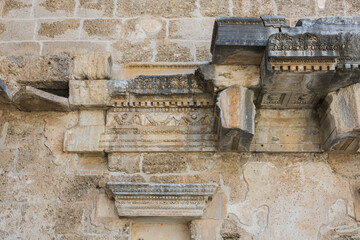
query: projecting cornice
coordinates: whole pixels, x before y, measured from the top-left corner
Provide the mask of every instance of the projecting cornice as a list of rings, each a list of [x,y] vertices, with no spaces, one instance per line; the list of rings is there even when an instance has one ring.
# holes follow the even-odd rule
[[[104,118],[97,122],[79,121],[79,124],[65,133],[63,151],[84,153],[145,152],[210,152],[223,151],[232,152],[255,151],[306,152],[340,151],[359,152],[358,116],[360,111],[355,98],[358,94],[358,85],[360,81],[360,18],[324,18],[316,20],[301,19],[294,28],[288,26],[285,18],[278,16],[257,17],[222,17],[215,20],[211,50],[214,63],[203,64],[189,73],[188,66],[186,72],[168,75],[138,75],[120,80],[112,79],[112,61],[109,53],[90,53],[73,56],[44,56],[0,57],[4,81],[0,83],[0,108],[27,111],[80,111],[80,117],[87,111],[97,112]],[[264,117],[267,109],[288,117],[283,122]],[[302,110],[303,122],[298,124],[291,120],[291,110]],[[304,134],[302,142],[291,137],[297,130]],[[346,114],[337,110],[342,103],[346,100]],[[19,80],[14,82],[12,72],[16,72]],[[295,126],[286,133],[288,125]],[[149,64],[145,64],[144,72],[149,68]],[[279,141],[278,135],[282,135],[284,140]],[[279,123],[279,129],[271,129]]]

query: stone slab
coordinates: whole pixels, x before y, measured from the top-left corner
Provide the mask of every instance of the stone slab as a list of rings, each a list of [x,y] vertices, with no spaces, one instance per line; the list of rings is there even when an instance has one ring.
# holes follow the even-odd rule
[[[63,112],[70,111],[69,102],[67,98],[62,97],[40,90],[30,86],[26,86],[16,93],[13,100],[16,105],[20,110],[25,111],[58,111]]]

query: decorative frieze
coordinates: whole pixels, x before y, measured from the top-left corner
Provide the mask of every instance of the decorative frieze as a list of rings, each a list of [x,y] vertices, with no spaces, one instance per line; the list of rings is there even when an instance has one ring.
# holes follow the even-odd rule
[[[119,216],[130,217],[155,217],[159,216],[174,217],[189,217],[196,218],[202,216],[207,202],[215,192],[216,186],[209,184],[196,184],[164,183],[137,183],[115,182],[108,182],[106,185],[106,191],[109,197],[114,199]]]

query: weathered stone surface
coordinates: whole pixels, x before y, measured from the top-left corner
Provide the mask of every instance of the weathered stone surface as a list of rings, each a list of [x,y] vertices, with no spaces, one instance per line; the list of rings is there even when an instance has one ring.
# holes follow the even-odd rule
[[[97,39],[102,40],[100,39],[111,40],[115,40],[120,38],[122,34],[122,21],[120,20],[104,19],[93,19],[89,20],[84,21],[82,30],[81,35],[81,39]]]
[[[195,61],[198,62],[211,62],[212,56],[210,52],[210,48],[211,42],[204,42],[200,41],[202,42],[196,42],[195,45],[196,50]]]
[[[103,148],[99,146],[101,134],[103,134],[105,130],[105,120],[103,111],[80,111],[79,124],[73,128],[69,129],[65,132],[64,143],[64,151],[67,152],[101,153],[103,150]],[[93,115],[98,117],[92,118],[87,118]]]
[[[179,217],[200,217],[203,213],[206,202],[215,192],[216,186],[208,184],[194,184],[144,183],[107,182],[106,187],[106,191],[109,196],[110,197],[115,199],[115,203],[119,216],[126,216],[130,217],[143,216],[156,216]]]
[[[58,1],[50,0],[39,0],[35,3],[37,4],[34,6],[34,15],[37,17],[44,17],[63,16],[61,17],[73,16],[76,4],[76,0],[56,0]]]
[[[41,40],[52,39],[69,40],[73,40],[78,39],[79,34],[80,20],[76,19],[67,19],[65,20],[50,20],[44,21],[46,20],[40,20],[38,24],[37,35],[37,39],[43,39]]]
[[[125,153],[123,154],[109,154],[108,157],[108,167],[110,171],[112,171],[123,172],[133,174],[131,173],[136,173],[140,172],[140,155],[136,153]]]
[[[62,97],[40,90],[30,86],[26,86],[19,90],[14,97],[13,101],[17,106],[20,110],[25,111],[70,111],[69,102],[67,98]]]
[[[271,15],[275,15],[275,10],[273,6],[272,0],[233,0],[233,15],[235,16],[250,17],[254,16]],[[279,13],[283,16],[285,14]]]
[[[39,55],[40,51],[40,44],[36,42],[30,42],[14,43],[10,42],[8,43],[1,43],[0,46],[0,55],[8,56],[12,56],[31,55]]]
[[[256,123],[254,140],[251,146],[251,150],[258,152],[321,152],[320,128],[319,123],[318,116],[314,110],[308,109],[297,110],[293,109],[282,110],[262,109],[257,112],[255,121]]]
[[[311,0],[299,1],[289,1],[291,2],[284,0],[275,0],[275,2],[278,7],[278,14],[283,15],[289,18],[295,18],[308,17],[315,16],[315,1]]]
[[[291,164],[281,167],[276,167],[270,163],[250,162],[245,165],[243,170],[244,174],[244,178],[248,186],[246,200],[240,203],[229,204],[228,209],[230,215],[234,214],[238,220],[237,225],[246,230],[248,234],[259,239],[267,239],[271,236],[276,239],[298,238],[301,239],[316,239],[319,233],[320,226],[328,224],[328,213],[331,206],[339,199],[351,201],[351,195],[349,183],[345,180],[333,174],[326,164],[322,162],[314,162],[304,161],[299,163]],[[349,215],[353,216],[353,207],[349,204],[347,207]],[[297,229],[296,233],[292,229]],[[289,226],[284,229],[283,226]]]
[[[112,17],[113,15],[113,10],[115,6],[115,1],[103,0],[94,0],[96,1],[88,0],[80,0],[79,3],[79,9],[77,10],[77,14],[78,16],[89,17],[96,17],[94,16],[103,17]]]
[[[226,151],[245,151],[249,149],[254,133],[254,129],[255,107],[253,103],[253,92],[250,90],[237,85],[226,89],[221,92],[220,93],[217,100],[217,113],[216,128],[219,139],[219,150]]]
[[[44,42],[43,45],[42,51],[42,55],[65,54],[63,53],[67,54],[76,55],[80,53],[97,52],[105,52],[106,50],[106,45],[105,43],[82,41],[69,41],[63,42],[61,41],[57,42],[53,42],[49,41],[51,42]]]
[[[251,88],[256,88],[260,87],[260,68],[255,65],[240,65],[236,66],[232,65],[225,65],[207,64],[201,66],[198,70],[200,74],[204,77],[206,81],[210,81],[214,87],[213,91],[217,92],[218,91],[225,89],[234,85],[238,85],[242,87]]]
[[[194,61],[193,51],[192,50],[192,46],[185,42],[177,41],[179,42],[173,41],[158,41],[156,45],[156,50],[157,52],[155,57],[155,61],[160,62],[190,62]]]
[[[200,0],[200,12],[202,16],[206,17],[210,17],[229,16],[230,14],[230,8],[229,1],[227,0]]]
[[[161,173],[168,173],[185,172],[188,168],[186,160],[186,155],[182,154],[175,154],[160,153],[156,154],[146,154],[142,162],[142,170],[143,172],[148,174]]]
[[[74,61],[74,69],[73,74],[75,79],[82,80],[86,79],[89,80],[94,80],[109,79],[111,75],[112,63],[111,57],[110,53],[103,53],[91,52],[93,53],[81,54],[75,56]]]
[[[190,240],[190,233],[186,223],[178,223],[174,222],[162,223],[156,223],[146,222],[142,223],[140,222],[132,225],[133,230],[131,235],[131,239],[151,239],[153,238],[159,240],[167,240],[170,235],[172,240]]]
[[[30,17],[31,13],[32,3],[26,0],[4,0],[0,5],[0,16],[7,18],[15,18],[19,16],[20,13],[23,18]]]
[[[170,21],[169,24],[169,38],[174,39],[179,39],[186,40],[190,39],[197,40],[210,40],[211,36],[212,28],[214,23],[214,19],[210,18],[203,18],[197,19],[191,18],[193,19],[185,19]],[[201,29],[201,31],[198,30]]]
[[[360,82],[341,89],[339,91],[330,93],[326,98],[322,106],[319,110],[321,121],[320,119],[321,128],[322,142],[323,146],[326,151],[353,152],[357,152],[360,147]]]
[[[4,56],[0,57],[0,73],[4,82],[8,85],[11,91],[15,93],[20,88],[19,84],[27,85],[38,88],[47,89],[68,89],[68,82],[71,78],[72,66],[72,57],[65,55],[50,55],[48,56],[12,56],[8,57]]]
[[[29,20],[0,20],[0,37],[1,41],[10,41],[33,40],[34,31],[35,25],[35,21]],[[21,28],[17,27],[19,26],[23,26]]]
[[[134,42],[127,40],[122,41],[118,41],[114,43],[111,45],[111,49],[113,60],[115,64],[121,64],[131,62],[151,62],[153,58],[154,54],[155,44],[151,41],[148,39],[142,39],[144,40]]]
[[[117,16],[122,17],[128,17],[142,15],[160,15],[167,18],[172,18],[181,16],[184,17],[191,17],[196,15],[196,9],[197,9],[195,0],[179,1],[171,2],[164,0],[160,0],[162,1],[156,3],[156,7],[151,7],[154,3],[150,0],[119,0],[117,3]]]
[[[102,107],[106,106],[109,100],[109,94],[107,86],[108,82],[107,80],[69,80],[69,101],[71,106],[75,108],[77,107],[81,108],[94,107],[92,108]]]

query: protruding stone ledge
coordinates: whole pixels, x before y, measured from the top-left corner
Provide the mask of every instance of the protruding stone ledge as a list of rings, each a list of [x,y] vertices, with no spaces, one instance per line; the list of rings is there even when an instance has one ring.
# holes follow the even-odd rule
[[[20,110],[25,111],[59,111],[61,112],[66,111],[70,111],[69,103],[67,98],[62,97],[28,86],[24,87],[16,93],[13,99],[14,103]]]
[[[253,103],[254,95],[251,90],[238,86],[232,86],[219,93],[216,108],[216,121],[215,128],[219,137],[218,146],[221,151],[248,151],[254,135],[254,120],[256,111]]]
[[[327,96],[319,110],[322,141],[323,147],[325,151],[338,152],[356,152],[360,150],[360,83],[354,84],[331,93]]]
[[[130,217],[156,217],[160,216],[173,217],[186,217],[197,218],[202,216],[207,202],[214,193],[216,189],[216,185],[204,184],[156,183],[137,183],[115,182],[108,182],[106,185],[106,191],[109,197],[114,199],[119,216]]]
[[[278,16],[264,16],[263,18],[259,17],[221,17],[216,19],[213,32],[211,48],[211,52],[213,55],[213,63],[218,64],[255,64],[260,65],[268,39],[270,35],[279,32],[279,28],[288,26],[284,17]]]
[[[75,56],[74,63],[74,70],[73,75],[75,79],[84,80],[93,80],[110,79],[111,77],[112,65],[112,61],[110,53],[103,53],[94,52],[90,53],[80,54]]]

